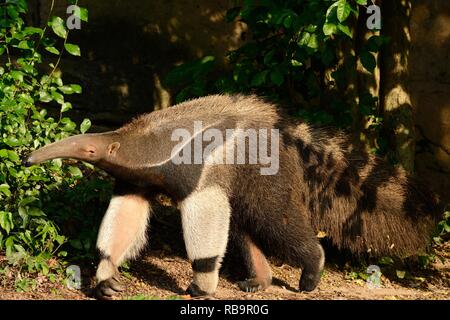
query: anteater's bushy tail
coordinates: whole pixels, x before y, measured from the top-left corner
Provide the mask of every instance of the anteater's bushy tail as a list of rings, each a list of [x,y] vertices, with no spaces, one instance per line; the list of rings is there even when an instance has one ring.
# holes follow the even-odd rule
[[[314,129],[307,125],[303,124],[297,127],[295,134],[298,140],[297,147],[300,153],[308,204],[313,226],[317,229],[325,232],[333,244],[342,249],[348,249],[355,254],[368,253],[373,256],[381,256],[386,255],[403,257],[421,252],[430,244],[431,235],[441,214],[437,197],[414,178],[408,175],[402,168],[390,166],[382,160],[370,154],[353,150],[345,136],[339,133],[330,134],[319,129]]]

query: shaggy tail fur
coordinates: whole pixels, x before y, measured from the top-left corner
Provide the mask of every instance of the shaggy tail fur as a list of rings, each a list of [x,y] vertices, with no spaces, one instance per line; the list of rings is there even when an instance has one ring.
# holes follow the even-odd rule
[[[417,253],[425,249],[430,242],[430,236],[435,227],[441,211],[436,197],[426,187],[410,176],[401,168],[393,168],[380,159],[369,153],[362,153],[353,149],[345,136],[339,133],[331,134],[302,123],[295,128],[296,145],[299,151],[307,196],[305,200],[308,204],[313,226],[318,230],[324,231],[334,245],[341,249],[348,249],[355,254],[363,254],[368,253],[372,256],[382,256],[386,255],[403,257]]]

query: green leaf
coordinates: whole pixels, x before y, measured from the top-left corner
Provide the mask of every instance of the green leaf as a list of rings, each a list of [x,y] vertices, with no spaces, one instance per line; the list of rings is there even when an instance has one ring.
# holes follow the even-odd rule
[[[11,71],[10,74],[13,79],[18,81],[23,82],[23,74],[24,76],[23,72],[15,70],[13,71]]]
[[[269,70],[265,70],[256,74],[253,78],[251,82],[251,85],[256,87],[259,86],[263,85],[265,83]]]
[[[41,209],[34,207],[32,207],[27,210],[28,215],[34,217],[38,217],[45,216],[45,214]]]
[[[69,241],[70,245],[76,249],[77,249],[81,250],[83,247],[81,241],[82,240],[76,239]]]
[[[55,239],[58,243],[59,244],[63,244],[66,240],[66,238],[62,235],[58,235],[60,236],[55,237]],[[59,255],[61,256],[65,256],[64,253],[63,255]]]
[[[70,166],[69,169],[70,174],[74,177],[77,178],[81,178],[83,175],[82,171],[77,167],[73,166]]]
[[[338,24],[338,29],[349,37],[352,38],[353,36],[351,29],[346,25]]]
[[[7,8],[7,12],[9,16],[10,16],[12,20],[17,20],[18,16],[19,18],[19,13],[14,6],[8,6]]]
[[[290,28],[294,20],[294,17],[292,15],[288,15],[288,17],[287,15],[283,22],[284,27],[288,29],[289,28]]]
[[[64,97],[61,93],[54,91],[50,93],[52,94],[51,95],[54,100],[59,104],[63,104],[64,102]]]
[[[284,83],[284,76],[280,70],[278,69],[276,69],[271,72],[270,77],[271,80],[275,85],[280,86]]]
[[[319,46],[318,40],[317,39],[317,35],[312,33],[307,43],[307,46],[312,49],[315,50],[317,50]]]
[[[30,35],[37,34],[41,35],[43,31],[43,29],[34,27],[25,27],[23,31],[22,31],[24,35]]]
[[[65,251],[60,251],[58,254],[59,257],[66,257],[67,256],[67,252]]]
[[[68,86],[70,86],[74,93],[79,94],[83,93],[82,92],[82,89],[80,85],[76,84],[71,84]]]
[[[79,46],[74,44],[66,43],[65,46],[66,51],[72,55],[76,56],[80,56],[81,55],[80,48]]]
[[[51,101],[52,99],[51,95],[46,91],[42,90],[40,91],[39,92],[39,99],[41,102],[45,102],[46,103]]]
[[[356,0],[356,2],[360,5],[367,5],[368,1],[369,0]]]
[[[68,85],[65,85],[58,88],[58,90],[59,90],[65,94],[73,94],[74,92],[74,91],[72,87]]]
[[[64,102],[61,106],[61,113],[63,113],[71,109],[72,107],[71,103],[69,102]]]
[[[0,211],[0,225],[6,232],[8,234],[14,226],[12,220],[12,216],[11,212]]]
[[[323,33],[327,36],[329,36],[335,34],[337,31],[337,26],[335,24],[331,23],[325,23],[323,27]]]
[[[334,16],[335,11],[336,13],[337,6],[339,3],[340,2],[335,2],[327,9],[326,16],[326,22],[329,22]]]
[[[401,270],[396,270],[396,274],[399,279],[404,279],[404,278],[406,274],[406,272]]]
[[[26,197],[22,199],[19,203],[20,206],[25,206],[38,200],[36,197]]]
[[[51,27],[55,34],[62,38],[66,38],[67,36],[67,31],[65,27],[64,21],[59,17],[54,17],[56,16],[52,17],[48,24]]]
[[[11,150],[8,150],[8,157],[11,161],[16,162],[18,162],[20,159],[18,155],[16,154],[17,153]]]
[[[62,129],[67,132],[73,132],[76,128],[76,124],[69,118],[66,117],[62,118],[60,122],[65,125],[64,126]]]
[[[294,67],[299,67],[303,66],[303,63],[297,60],[293,59],[291,61],[291,65]]]
[[[390,257],[383,257],[379,259],[379,264],[384,265],[392,265],[394,262],[392,258]]]
[[[10,193],[9,185],[7,184],[1,184],[0,187],[0,192],[4,194],[9,197],[10,195],[11,197],[11,191]]]
[[[80,126],[80,132],[84,134],[91,126],[91,121],[87,118],[83,120]]]
[[[376,66],[376,60],[374,56],[371,52],[366,51],[362,51],[360,54],[360,59],[361,63],[366,70],[372,73],[373,73],[374,70]]]
[[[445,232],[450,232],[450,225],[446,223],[444,223],[444,227],[443,225]]]
[[[79,7],[80,11],[79,18],[83,21],[88,22],[88,9],[83,7]]]
[[[264,55],[264,63],[265,65],[269,65],[271,62],[275,54],[275,49],[273,49],[271,50]]]
[[[8,137],[8,138],[4,140],[4,143],[11,147],[16,147],[22,144],[20,140],[15,137]]]
[[[337,16],[338,20],[342,23],[343,22],[347,19],[351,12],[351,7],[347,0],[339,0],[337,6]]]
[[[60,53],[60,51],[53,46],[47,46],[49,47],[45,47],[45,50],[56,55],[59,55]]]
[[[19,206],[18,211],[19,215],[22,219],[23,223],[22,222],[22,227],[25,227],[27,224],[29,219],[28,215],[27,210],[25,207],[21,206]]]
[[[21,40],[23,41],[20,41],[17,47],[21,49],[33,49],[33,42],[31,41],[25,40]]]

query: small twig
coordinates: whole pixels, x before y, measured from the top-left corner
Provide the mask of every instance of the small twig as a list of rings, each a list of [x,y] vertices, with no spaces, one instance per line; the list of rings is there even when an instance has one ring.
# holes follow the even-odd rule
[[[71,30],[67,30],[66,36],[65,36],[62,48],[60,54],[56,63],[53,68],[48,77],[48,79],[51,79],[51,77],[56,70],[59,65],[60,62],[65,49],[65,46],[67,42],[70,31]],[[75,7],[78,3],[78,0],[75,3]],[[46,84],[48,80],[47,81],[42,84],[42,85]]]
[[[51,15],[53,11],[54,5],[54,0],[52,0],[52,2],[49,11],[47,19],[47,23],[43,29],[41,36],[38,41],[36,46],[33,50],[32,58],[33,56],[34,58],[34,54],[40,45],[41,42],[44,36],[48,25],[48,21],[50,20]]]

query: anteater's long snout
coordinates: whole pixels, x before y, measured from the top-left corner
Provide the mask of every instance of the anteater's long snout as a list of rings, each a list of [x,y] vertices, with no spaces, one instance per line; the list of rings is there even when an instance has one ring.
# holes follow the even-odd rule
[[[46,161],[59,158],[69,158],[91,162],[93,162],[99,159],[103,156],[108,145],[112,140],[113,133],[104,133],[100,134],[84,134],[72,136],[50,144],[32,152],[22,158],[22,164],[28,167]]]

